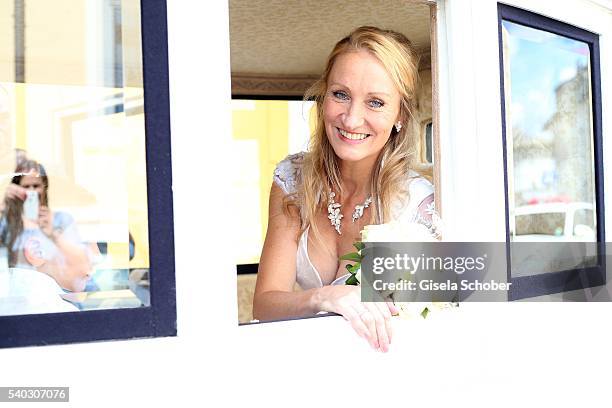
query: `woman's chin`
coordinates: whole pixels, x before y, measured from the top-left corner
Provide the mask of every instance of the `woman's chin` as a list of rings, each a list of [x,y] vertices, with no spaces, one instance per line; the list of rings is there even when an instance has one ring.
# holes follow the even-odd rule
[[[373,151],[372,146],[368,146],[364,144],[358,145],[352,145],[341,143],[332,143],[332,147],[336,155],[340,160],[348,162],[358,162],[369,157],[378,153]]]
[[[358,151],[355,149],[335,149],[336,156],[341,160],[345,162],[358,162],[364,159],[369,156],[366,151]]]

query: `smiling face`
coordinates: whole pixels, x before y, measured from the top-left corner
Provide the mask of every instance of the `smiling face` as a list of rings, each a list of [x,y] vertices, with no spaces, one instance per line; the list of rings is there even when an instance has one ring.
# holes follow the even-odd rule
[[[393,125],[399,120],[400,104],[400,95],[387,71],[377,58],[366,50],[342,53],[336,58],[327,80],[327,88],[323,105],[323,116],[327,137],[336,154],[341,160],[358,161],[369,158],[376,158],[390,137]]]
[[[26,175],[22,176],[19,183],[21,187],[25,188],[27,190],[34,190],[41,194],[44,192],[44,185],[42,180],[39,175],[35,173],[31,175]]]
[[[32,190],[38,192],[39,198],[41,199],[41,203],[44,203],[44,198],[46,194],[44,182],[38,174],[34,173],[31,175],[26,175],[22,176],[19,182],[19,185],[27,190]]]

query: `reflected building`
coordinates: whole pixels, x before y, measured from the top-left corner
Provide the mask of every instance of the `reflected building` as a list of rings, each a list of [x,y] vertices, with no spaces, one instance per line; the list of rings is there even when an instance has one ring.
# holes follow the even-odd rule
[[[555,99],[555,113],[548,119],[539,135],[529,133],[518,126],[512,127],[513,143],[512,158],[516,176],[513,181],[517,186],[515,195],[516,205],[527,205],[542,201],[593,202],[594,198],[593,174],[585,176],[585,171],[592,172],[594,162],[591,123],[590,85],[588,66],[579,66],[576,73],[572,78],[561,83],[554,89]],[[534,179],[534,171],[542,176]]]
[[[578,66],[576,75],[570,79],[562,83],[555,88],[556,104],[556,113],[546,122],[545,129],[553,133],[552,155],[556,164],[558,182],[557,187],[559,194],[568,197],[571,201],[594,202],[594,175],[590,177],[584,177],[586,171],[592,172],[594,160],[593,155],[593,140],[591,122],[591,101],[589,71],[587,66]]]

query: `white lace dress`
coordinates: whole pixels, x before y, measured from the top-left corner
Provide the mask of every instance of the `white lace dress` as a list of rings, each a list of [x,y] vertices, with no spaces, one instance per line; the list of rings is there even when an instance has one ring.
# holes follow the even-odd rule
[[[431,217],[434,203],[433,186],[429,181],[415,172],[411,172],[408,177],[408,184],[409,200],[403,203],[397,202],[392,211],[394,220],[410,222],[420,222],[431,228]],[[296,261],[296,280],[303,290],[322,287],[323,283],[319,273],[310,260],[308,253],[308,227],[301,235],[298,245]],[[282,189],[285,194],[295,194],[299,182],[304,152],[288,156],[278,164],[274,172],[274,182]],[[344,284],[348,274],[335,280],[332,284]]]

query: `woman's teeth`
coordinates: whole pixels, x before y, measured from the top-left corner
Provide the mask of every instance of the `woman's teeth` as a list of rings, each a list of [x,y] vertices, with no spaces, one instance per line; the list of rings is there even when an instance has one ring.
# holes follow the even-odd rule
[[[353,133],[348,132],[338,128],[339,131],[342,136],[348,139],[353,140],[362,140],[369,136],[369,134]]]

